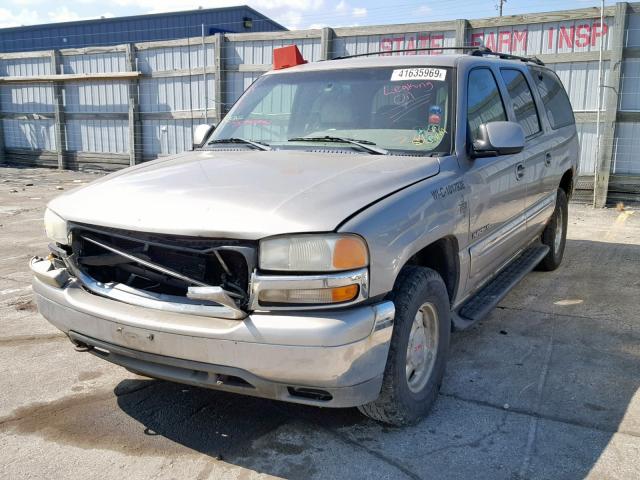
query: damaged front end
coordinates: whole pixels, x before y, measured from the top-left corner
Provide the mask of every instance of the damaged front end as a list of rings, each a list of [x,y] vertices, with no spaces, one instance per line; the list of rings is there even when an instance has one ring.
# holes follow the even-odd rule
[[[68,245],[50,244],[51,253],[47,260],[37,259],[31,260],[31,269],[36,276],[50,285],[61,287],[72,277],[91,293],[133,305],[173,312],[232,319],[246,318],[249,304],[249,284],[251,273],[256,266],[257,246],[252,242],[226,239],[220,240],[172,235],[150,234],[126,230],[69,224],[70,240]]]

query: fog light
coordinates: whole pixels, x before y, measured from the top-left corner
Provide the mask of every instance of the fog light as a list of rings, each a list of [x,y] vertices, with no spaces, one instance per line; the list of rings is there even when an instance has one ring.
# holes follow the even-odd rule
[[[331,304],[347,302],[356,298],[359,292],[359,286],[355,284],[332,288],[312,289],[276,289],[264,290],[259,293],[259,300],[262,305],[285,303],[296,304]]]

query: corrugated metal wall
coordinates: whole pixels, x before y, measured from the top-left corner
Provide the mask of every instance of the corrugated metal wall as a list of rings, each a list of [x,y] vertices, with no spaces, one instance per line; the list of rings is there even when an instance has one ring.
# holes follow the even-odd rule
[[[122,81],[83,81],[81,82],[67,82],[64,86],[63,91],[65,113],[128,113],[128,102],[127,83]]]
[[[575,112],[580,112],[597,111],[598,101],[598,86],[599,76],[598,61],[592,61],[588,62],[576,62],[553,64],[547,65],[556,72],[566,88],[568,94],[573,108]],[[605,86],[609,80],[609,61],[603,61],[604,81]]]
[[[52,114],[54,109],[53,100],[53,90],[50,85],[41,83],[6,84],[0,86],[0,111],[4,114],[14,114],[19,118],[3,118],[4,144],[6,148],[21,148],[37,150],[55,150],[54,124],[52,119],[39,119],[37,114]]]
[[[53,112],[53,89],[51,85],[44,83],[22,83],[20,84],[7,84],[0,86],[0,108],[2,112],[19,113],[48,113]]]
[[[32,119],[26,120],[8,119],[6,118],[2,120],[2,125],[5,137],[5,147],[18,149],[41,150],[53,150],[56,148],[55,137],[55,126],[54,121],[50,119],[38,120]]]
[[[204,110],[205,104],[205,81],[202,75],[145,79],[140,82],[140,108],[142,112],[181,112],[197,110]],[[215,110],[214,96],[215,82],[212,74],[207,77],[208,105],[209,110]]]
[[[209,71],[215,64],[214,44],[210,43],[203,44],[194,42],[187,45],[155,48],[140,50],[137,55],[137,64],[140,71],[149,76],[139,81],[139,101],[142,114],[143,156],[148,157],[177,153],[191,147],[192,133],[194,126],[205,121],[193,116],[203,118],[205,110],[209,119],[214,117],[217,111],[215,101],[216,80],[215,74]],[[156,118],[145,114],[160,113],[188,113],[191,118]],[[203,72],[206,66],[207,74],[193,72]],[[184,73],[177,76],[176,72]]]
[[[106,119],[102,120],[98,119],[94,120],[75,120],[71,119],[66,121],[66,129],[67,149],[70,151],[81,152],[127,154],[129,151],[128,124],[128,120]]]
[[[342,36],[335,39],[333,43],[333,57],[358,54],[417,48],[426,48],[451,47],[455,46],[456,31],[440,31],[436,32],[397,33],[370,35]],[[430,53],[438,54],[438,51]]]
[[[615,154],[612,167],[615,174],[640,175],[640,122],[624,121],[618,123],[614,142]],[[621,89],[619,93],[619,111],[624,112],[640,112],[640,58],[630,58],[622,60]],[[633,13],[628,16],[624,47],[640,47],[640,13]]]
[[[64,110],[66,115],[65,126],[66,151],[79,152],[102,154],[125,154],[129,153],[128,126],[128,85],[126,81],[88,81],[66,82],[62,89]],[[63,55],[61,59],[61,73],[74,74],[84,74],[127,71],[125,51],[89,54]],[[121,114],[121,118],[74,119],[73,114]]]
[[[273,61],[273,50],[287,45],[296,44],[307,61],[316,61],[320,60],[320,33],[318,30],[316,38],[304,38],[296,40],[258,40],[230,41],[225,43],[225,65],[229,66],[245,64],[250,65],[260,65],[271,64]]]
[[[174,154],[182,152],[191,148],[194,122],[192,119],[186,120],[143,120],[142,124],[143,144],[143,151],[145,155],[159,155]]]
[[[0,76],[19,76],[42,75],[52,74],[51,59],[48,55],[44,57],[30,58],[18,58],[0,59]]]
[[[320,31],[315,31],[317,38],[306,38],[295,40],[291,39],[283,40],[248,40],[240,41],[234,40],[225,42],[224,55],[225,68],[230,69],[226,72],[225,81],[227,106],[231,106],[240,96],[262,73],[261,71],[235,71],[240,66],[258,66],[269,65],[273,63],[273,49],[288,45],[296,44],[300,50],[304,58],[310,61],[320,61],[321,54]]]
[[[595,171],[596,161],[596,143],[597,138],[596,133],[596,123],[577,123],[577,129],[580,145],[581,153],[579,163],[579,174],[590,175]]]
[[[332,31],[330,48],[322,44],[322,30],[277,33],[224,35],[220,59],[215,58],[216,42],[208,36],[204,47],[199,37],[169,44],[136,44],[134,68],[143,74],[135,86],[139,97],[141,148],[144,159],[181,152],[190,147],[193,128],[207,116],[211,121],[226,109],[271,65],[274,47],[297,44],[306,59],[314,62],[326,57],[376,52],[383,55],[391,50],[429,47],[441,49],[431,54],[446,53],[447,48],[462,42],[466,45],[484,45],[495,50],[524,55],[541,55],[557,73],[566,87],[577,118],[581,145],[580,174],[592,176],[596,163],[596,118],[598,82],[598,52],[601,41],[606,49],[603,62],[604,84],[609,85],[612,71],[619,67],[609,60],[613,51],[623,46],[613,44],[612,35],[618,27],[610,10],[602,26],[595,9],[590,17],[561,21],[522,23],[501,27],[491,20],[468,21],[463,38],[456,22],[433,24],[338,28]],[[78,153],[124,155],[130,154],[129,109],[129,81],[105,80],[65,81],[62,92],[65,116],[66,150]],[[21,83],[0,86],[0,107],[6,148],[55,150],[54,92],[50,83]],[[619,118],[615,137],[600,144],[603,149],[613,147],[612,174],[640,175],[640,160],[635,153],[640,150],[640,122],[635,115],[640,111],[640,57],[627,49],[621,65],[621,86],[618,95],[620,112],[630,114]],[[124,45],[108,51],[89,51],[84,54],[74,51],[61,51],[61,71],[70,75],[126,71],[129,67]],[[0,76],[22,76],[52,74],[51,53],[34,53],[32,58],[0,58]],[[623,47],[640,47],[640,3],[629,9]],[[560,12],[546,17],[559,18],[566,15]],[[217,64],[221,64],[220,78],[216,78]]]
[[[214,52],[212,48],[206,48],[205,50],[199,41],[195,40],[187,45],[147,49],[139,51],[137,55],[137,66],[139,70],[146,74],[154,72],[177,70],[185,70],[191,68],[203,67],[205,63],[209,66],[214,65]],[[206,50],[207,56],[206,63],[203,54]]]
[[[621,122],[618,127],[616,137],[614,142],[615,154],[613,162],[613,171],[617,173],[633,175],[640,175],[640,158],[639,154],[640,140],[640,123],[636,122]]]
[[[510,26],[472,29],[469,35],[469,45],[483,45],[492,50],[520,55],[533,55],[567,53],[598,51],[601,43],[604,38],[604,48],[609,49],[609,32],[613,25],[613,18],[606,18],[602,28],[598,18],[516,25]]]
[[[68,73],[72,74],[79,73],[117,72],[126,71],[126,56],[124,51],[120,52],[112,52],[89,54],[65,55],[62,59],[62,69],[61,73]]]

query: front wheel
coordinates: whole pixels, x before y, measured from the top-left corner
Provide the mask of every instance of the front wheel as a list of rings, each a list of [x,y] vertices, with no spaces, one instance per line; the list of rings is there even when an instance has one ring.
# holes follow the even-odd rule
[[[541,238],[542,244],[549,246],[549,252],[541,261],[535,269],[545,271],[552,271],[558,268],[562,261],[565,248],[566,241],[568,213],[568,203],[566,194],[563,189],[558,189],[557,192],[556,206],[553,214],[542,234]]]
[[[435,401],[443,378],[448,350],[451,327],[449,299],[445,285],[439,274],[431,269],[413,266],[408,266],[403,269],[398,278],[392,296],[396,309],[393,332],[380,395],[375,401],[359,407],[360,411],[367,416],[381,422],[398,426],[412,424],[428,413]]]

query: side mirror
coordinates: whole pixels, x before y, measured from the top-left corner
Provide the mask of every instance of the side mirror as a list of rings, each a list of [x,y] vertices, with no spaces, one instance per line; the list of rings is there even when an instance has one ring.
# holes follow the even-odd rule
[[[480,125],[479,130],[479,137],[473,144],[472,157],[479,157],[515,154],[520,152],[524,149],[525,137],[522,127],[517,122],[503,121],[497,121]]]
[[[193,149],[200,148],[202,147],[210,135],[215,129],[215,125],[203,124],[199,124],[195,129],[193,135]]]

